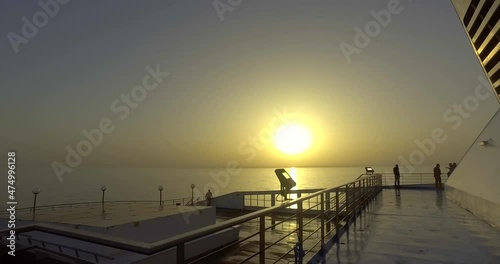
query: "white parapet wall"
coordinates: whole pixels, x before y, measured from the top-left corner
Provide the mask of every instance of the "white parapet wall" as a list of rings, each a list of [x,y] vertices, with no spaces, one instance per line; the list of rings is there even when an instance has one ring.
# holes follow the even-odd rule
[[[193,207],[177,206],[168,206],[170,210],[175,207],[177,213],[168,215],[161,217],[153,217],[148,219],[110,226],[79,225],[78,229],[132,240],[150,243],[200,228],[216,223],[216,212],[215,207],[207,207],[197,206]],[[74,225],[60,224],[64,226],[74,227]]]
[[[235,241],[239,240],[239,234],[241,226],[237,225],[206,236],[186,243],[185,248],[185,259],[191,259],[198,256],[206,254],[223,246]],[[176,249],[175,247],[168,250],[162,251],[154,255],[153,255],[132,263],[137,264],[155,264],[172,263],[176,263]],[[123,259],[128,259],[128,256]],[[118,258],[119,261],[115,263],[120,263]]]
[[[477,216],[490,224],[500,230],[500,111],[498,111],[476,140],[465,155],[454,172],[445,184],[447,198],[457,203]]]

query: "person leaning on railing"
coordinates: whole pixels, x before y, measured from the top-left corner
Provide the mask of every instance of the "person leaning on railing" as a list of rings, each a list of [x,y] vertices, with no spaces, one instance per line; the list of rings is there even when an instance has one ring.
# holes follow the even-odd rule
[[[455,169],[457,165],[456,163],[449,163],[449,167],[445,167],[450,170],[447,173],[447,175],[449,178]]]
[[[448,169],[447,176],[448,178],[450,176],[453,170],[453,164],[451,163],[450,162],[448,167],[445,167]]]

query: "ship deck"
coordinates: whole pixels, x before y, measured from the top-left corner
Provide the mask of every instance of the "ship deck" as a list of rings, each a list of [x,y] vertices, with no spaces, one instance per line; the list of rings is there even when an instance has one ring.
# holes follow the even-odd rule
[[[445,197],[445,190],[435,190],[428,186],[417,188],[413,186],[404,186],[397,192],[393,189],[379,189],[375,195],[365,203],[358,202],[358,210],[353,210],[354,198],[353,191],[337,196],[342,198],[339,205],[347,204],[348,197],[351,210],[339,210],[340,239],[339,243],[333,243],[337,236],[332,233],[325,235],[325,250],[321,250],[321,228],[328,230],[317,213],[301,215],[303,224],[304,248],[308,250],[303,263],[474,263],[500,263],[500,231],[489,225]],[[219,248],[199,263],[239,263],[248,258],[252,264],[259,261],[252,256],[259,255],[260,237],[258,236],[262,221],[267,228],[279,222],[274,228],[265,230],[265,248],[264,263],[288,263],[295,258],[293,248],[299,240],[298,216],[289,212],[273,211],[274,215],[268,214],[237,221],[233,219],[245,217],[250,212],[258,213],[257,208],[251,204],[247,209],[227,209],[217,208],[216,223],[221,224],[232,221],[241,226],[239,230],[239,242],[225,248]],[[107,227],[116,225],[118,221],[137,221],[139,217],[154,218],[171,214],[179,211],[179,206],[166,206],[162,208],[156,203],[133,204],[128,202],[106,204],[106,213],[102,214],[100,202],[60,207],[46,207],[36,210],[36,221],[71,224],[84,224],[96,227]],[[129,244],[127,248],[122,250],[143,254],[141,250],[150,250],[152,244]],[[105,241],[99,236],[92,242],[109,247],[119,247],[115,242]],[[32,215],[28,210],[21,210],[18,214],[19,219],[29,220]],[[324,220],[331,224],[332,231],[336,231],[331,212]],[[368,192],[358,186],[358,201]],[[185,210],[198,210],[199,206],[186,206]],[[240,199],[243,205],[245,194],[239,194],[234,196]],[[70,235],[81,230],[61,230]],[[267,197],[263,194],[260,201],[266,201]],[[103,253],[104,257],[115,256]],[[319,201],[306,200],[314,204]],[[340,191],[348,190],[345,185]],[[51,228],[41,227],[44,231]],[[262,202],[263,209],[267,205]],[[351,185],[349,190],[355,190]]]
[[[462,263],[500,263],[500,231],[487,224],[451,201],[446,199],[443,191],[420,189],[403,189],[399,191],[399,197],[394,189],[385,189],[379,195],[373,205],[361,214],[341,238],[339,243],[334,244],[327,254],[326,263]]]

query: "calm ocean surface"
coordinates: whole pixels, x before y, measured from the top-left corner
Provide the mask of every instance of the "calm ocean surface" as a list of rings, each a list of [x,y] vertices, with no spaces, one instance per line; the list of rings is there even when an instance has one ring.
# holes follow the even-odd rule
[[[64,175],[64,182],[59,182],[50,168],[24,168],[20,165],[16,171],[16,198],[18,202],[17,208],[30,207],[33,202],[32,189],[37,187],[42,190],[37,199],[37,205],[94,201],[100,201],[102,193],[100,189],[101,185],[107,185],[106,200],[155,200],[159,199],[158,185],[164,185],[163,199],[190,197],[191,193],[190,184],[196,184],[195,195],[203,195],[209,188],[216,196],[237,191],[262,190],[279,190],[279,182],[274,173],[274,168],[242,168],[240,172],[234,175],[229,175],[225,169],[212,168],[208,169],[166,168],[76,168],[72,173]],[[364,167],[321,167],[317,168],[285,168],[297,182],[296,189],[324,188],[337,186],[355,180],[360,174],[364,173]],[[392,166],[374,166],[375,172],[392,172]],[[416,169],[417,172],[432,172],[432,166],[424,166]],[[6,191],[6,181],[0,183],[0,188]],[[6,203],[2,202],[0,209],[4,209]],[[4,195],[6,201],[7,197],[7,191]],[[212,175],[219,175],[215,179]]]

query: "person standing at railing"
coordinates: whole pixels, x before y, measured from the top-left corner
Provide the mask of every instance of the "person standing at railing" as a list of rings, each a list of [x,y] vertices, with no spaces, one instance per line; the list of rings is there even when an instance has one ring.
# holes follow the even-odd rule
[[[441,173],[440,164],[436,164],[436,166],[434,168],[434,174],[436,189],[442,189],[441,177]]]
[[[399,168],[397,163],[393,169],[394,177],[394,187],[399,189],[400,187],[400,173]]]
[[[207,206],[211,206],[211,203],[213,196],[212,192],[209,190],[208,190],[205,196],[207,202]]]

